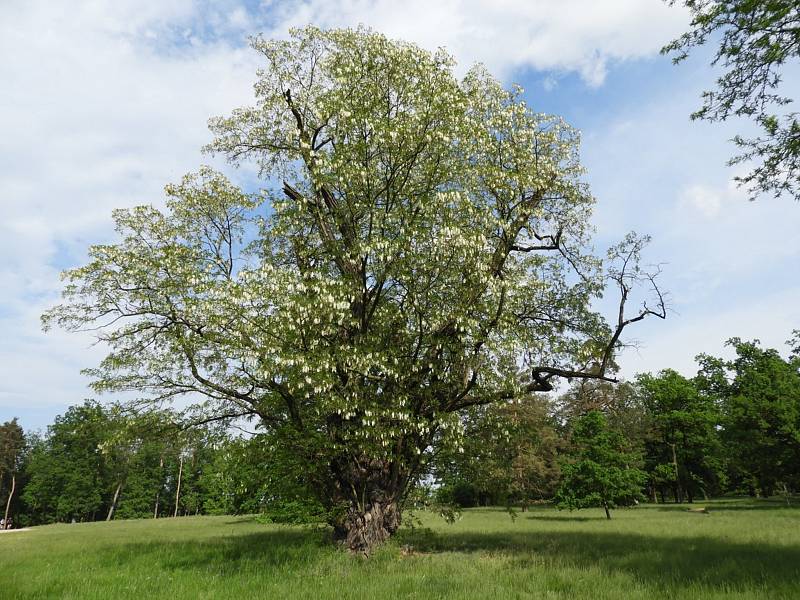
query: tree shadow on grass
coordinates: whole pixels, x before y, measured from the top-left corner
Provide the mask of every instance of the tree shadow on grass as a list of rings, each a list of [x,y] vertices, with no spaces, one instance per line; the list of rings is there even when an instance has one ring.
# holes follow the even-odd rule
[[[513,557],[515,567],[522,568],[543,561],[552,568],[594,566],[604,571],[629,573],[644,583],[673,588],[677,582],[681,585],[700,584],[721,590],[742,589],[767,586],[796,589],[800,598],[800,546],[783,546],[763,544],[739,544],[712,538],[673,538],[611,532],[571,532],[555,531],[491,533],[452,532],[437,534],[429,530],[402,532],[402,542],[421,552],[502,553]]]
[[[664,506],[655,509],[660,512],[685,512],[706,508],[710,513],[764,511],[779,511],[781,510],[788,511],[800,509],[800,504],[791,506],[781,505],[737,505],[733,504],[729,505],[723,505],[712,503],[704,503],[701,502],[692,504],[683,504]]]
[[[330,538],[320,531],[309,528],[297,527],[241,535],[223,536],[200,540],[136,542],[115,546],[108,552],[104,561],[107,566],[121,566],[137,562],[144,564],[158,564],[160,568],[169,571],[187,570],[222,576],[237,576],[247,564],[256,570],[279,567],[300,568],[304,565],[312,564],[331,549]]]
[[[416,553],[458,553],[471,560],[487,554],[508,556],[512,568],[596,568],[609,573],[619,572],[628,574],[645,584],[670,589],[699,585],[720,591],[768,588],[774,597],[800,597],[800,545],[743,544],[709,537],[672,538],[611,531],[566,532],[553,530],[492,533],[449,531],[438,533],[428,529],[408,529],[397,533],[395,544],[411,546]],[[301,574],[312,570],[334,552],[328,532],[319,529],[288,527],[243,535],[222,536],[202,540],[134,542],[113,547],[102,558],[105,567],[122,566],[139,561],[146,565],[156,564],[165,571],[188,571],[203,577],[210,575],[235,578],[248,571],[261,573],[273,569]],[[544,528],[548,520],[565,520],[553,517],[540,519]]]
[[[755,499],[743,498],[733,498],[731,499],[697,500],[692,503],[677,503],[671,502],[655,504],[643,504],[637,507],[636,510],[653,510],[665,512],[670,511],[686,511],[686,509],[707,507],[711,511],[740,511],[792,509],[800,509],[800,499],[791,499],[788,507],[784,498]]]
[[[709,502],[705,504],[711,510],[724,511],[777,510],[796,509],[800,508],[800,499],[790,499],[790,503],[788,506],[784,498],[770,498],[771,499],[729,500],[717,500]]]
[[[568,514],[562,516],[531,514],[524,517],[531,520],[540,521],[565,522],[579,522],[600,521],[607,520],[605,516],[575,516]]]
[[[229,515],[230,519],[223,522],[227,525],[236,525],[246,523],[252,523],[257,521],[257,515],[243,515],[239,516]]]

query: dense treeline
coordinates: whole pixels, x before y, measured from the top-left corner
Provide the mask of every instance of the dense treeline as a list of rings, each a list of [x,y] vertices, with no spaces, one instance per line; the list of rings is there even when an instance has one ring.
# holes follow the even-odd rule
[[[307,495],[263,463],[265,436],[245,438],[235,436],[218,427],[198,427],[187,429],[171,421],[169,414],[150,415],[146,418],[124,416],[93,401],[69,408],[41,435],[34,433],[24,435],[15,420],[2,425],[2,455],[0,459],[0,496],[5,504],[9,497],[9,483],[13,477],[17,485],[8,510],[14,527],[59,522],[78,522],[117,518],[151,518],[200,514],[233,514],[272,511],[275,517],[291,520],[293,511],[313,512],[314,506],[301,500]],[[281,479],[280,487],[271,483]]]
[[[437,492],[442,500],[466,506],[497,504],[525,506],[533,502],[554,500],[564,507],[627,505],[646,498],[652,502],[688,502],[728,493],[758,496],[790,495],[800,488],[800,346],[796,334],[793,354],[786,359],[773,349],[762,349],[758,342],[728,341],[736,356],[730,360],[700,355],[698,375],[689,379],[668,368],[656,374],[640,374],[635,381],[616,384],[582,381],[557,398],[540,397],[524,403],[476,410],[467,417],[468,436],[464,451],[439,457],[436,474],[443,485]]]
[[[701,354],[697,376],[688,378],[668,369],[617,385],[584,380],[559,396],[534,395],[524,402],[476,408],[464,416],[464,447],[431,457],[431,470],[422,481],[435,482],[432,495],[443,504],[465,506],[496,504],[526,506],[546,500],[571,508],[629,505],[647,499],[652,502],[689,502],[723,494],[790,495],[800,490],[800,342],[788,358],[755,342],[729,341],[736,355],[730,361]],[[4,517],[10,517],[14,526],[118,518],[154,518],[178,515],[264,513],[277,522],[303,520],[320,513],[321,507],[311,500],[305,471],[294,466],[285,444],[265,433],[244,436],[219,424],[189,428],[175,422],[169,412],[132,417],[90,401],[71,407],[42,433],[24,432],[15,419],[0,425],[0,499]]]

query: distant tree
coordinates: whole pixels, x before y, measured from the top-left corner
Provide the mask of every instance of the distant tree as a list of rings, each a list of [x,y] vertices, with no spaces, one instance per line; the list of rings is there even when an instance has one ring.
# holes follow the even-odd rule
[[[164,459],[171,449],[172,444],[168,441],[145,436],[131,442],[132,453],[127,460],[124,485],[120,495],[114,517],[122,519],[145,518],[163,515],[163,490],[165,482],[164,467]]]
[[[508,485],[510,502],[521,505],[523,512],[532,501],[549,499],[553,497],[561,478],[559,459],[559,452],[563,444],[554,425],[552,417],[548,412],[548,403],[532,401],[527,403],[513,404],[505,406],[501,409],[508,424],[506,442],[510,459],[510,473]]]
[[[175,508],[177,513],[185,515],[199,514],[203,511],[208,492],[204,484],[204,475],[215,463],[216,457],[226,443],[227,433],[218,427],[207,427],[198,428],[189,428],[180,433],[179,451],[177,455],[180,478],[175,484],[180,484],[180,494],[175,496],[179,501]],[[179,466],[182,461],[184,466]]]
[[[790,358],[794,361],[800,360],[800,329],[792,331],[792,336],[786,343],[791,349],[791,353]]]
[[[671,369],[665,369],[655,375],[643,374],[638,376],[637,381],[652,429],[646,445],[647,467],[655,487],[671,489],[675,502],[693,501],[696,496],[719,492],[724,482],[724,471],[723,454],[717,427],[720,421],[720,413],[713,397],[699,392],[694,382]]]
[[[269,481],[265,467],[265,457],[269,457],[269,450],[263,447],[266,435],[250,439],[236,438],[228,440],[221,445],[212,462],[201,475],[201,485],[206,492],[204,510],[210,514],[249,514],[261,512],[266,504],[266,499],[270,491]]]
[[[89,264],[66,272],[65,303],[46,314],[43,322],[77,330],[92,327],[112,350],[92,375],[97,391],[133,390],[157,403],[186,393],[207,399],[197,407],[203,419],[256,416],[276,437],[329,514],[335,537],[353,551],[368,552],[398,530],[405,499],[426,471],[432,448],[462,445],[461,415],[471,407],[510,401],[553,389],[557,377],[605,378],[624,328],[649,316],[665,317],[663,299],[654,286],[651,303],[630,311],[636,283],[653,284],[653,275],[639,264],[645,239],[631,234],[611,251],[605,264],[589,251],[592,197],[582,179],[575,132],[560,119],[530,111],[517,90],[507,90],[482,68],[473,68],[461,82],[454,76],[452,59],[363,29],[324,31],[309,27],[279,41],[253,40],[264,62],[256,86],[256,105],[212,121],[213,149],[234,161],[255,161],[267,185],[283,179],[281,187],[247,195],[221,175],[206,168],[169,188],[166,211],[143,207],[114,212],[121,241],[91,248]],[[610,325],[590,307],[608,284],[621,291],[621,303]]]
[[[610,509],[620,505],[629,505],[643,498],[641,491],[648,476],[638,468],[641,462],[641,455],[633,450],[620,434],[609,429],[606,418],[600,411],[591,411],[585,415],[576,419],[572,426],[571,447],[568,460],[562,466],[563,479],[555,497],[557,505],[562,508],[577,509],[592,507],[603,507],[607,518],[611,518]]]
[[[435,462],[435,472],[440,484],[440,500],[466,507],[478,504],[519,504],[524,511],[532,501],[552,498],[560,480],[559,453],[562,442],[554,423],[547,397],[534,397],[521,402],[486,407],[472,411],[465,426],[463,451],[442,452]]]
[[[150,411],[138,414],[115,405],[105,409],[109,423],[99,447],[102,453],[106,472],[111,484],[111,494],[107,512],[108,521],[116,514],[121,518],[143,518],[149,516],[157,516],[158,510],[156,506],[160,500],[166,480],[165,467],[171,457],[179,455],[176,448],[184,437],[178,422],[180,415],[164,411]]]
[[[757,341],[747,342],[734,338],[727,343],[736,351],[736,358],[727,361],[706,356],[699,357],[702,367],[698,378],[719,395],[723,413],[721,434],[731,463],[731,477],[735,483],[755,494],[771,495],[785,486],[800,490],[800,358],[794,356],[785,360],[776,349],[762,349]]]
[[[82,405],[70,407],[65,414],[56,418],[54,423],[48,427],[47,434],[32,450],[27,467],[29,481],[25,488],[24,499],[32,518],[38,523],[75,520],[89,521],[98,519],[109,498],[112,484],[100,446],[105,440],[109,430],[109,420],[103,408],[95,403],[87,401]]]
[[[33,524],[72,520],[85,521],[119,518],[141,518],[202,513],[207,494],[201,483],[202,475],[215,461],[215,452],[226,436],[217,426],[185,428],[181,423],[181,415],[162,411],[154,411],[137,414],[121,411],[119,406],[104,407],[88,400],[82,405],[70,407],[64,415],[57,417],[43,438],[33,440],[25,467],[27,482],[23,495],[26,507],[26,516]]]
[[[130,472],[135,468],[134,461],[140,442],[137,436],[131,434],[130,427],[132,420],[120,414],[113,408],[105,412],[107,424],[103,434],[103,438],[99,443],[98,448],[102,454],[105,473],[114,490],[108,508],[106,520],[111,521],[118,505],[123,488],[126,484]]]
[[[24,431],[15,418],[0,425],[0,514],[3,514],[3,522],[7,525],[12,505],[19,490],[19,484],[18,477],[21,466],[26,445]]]
[[[593,380],[584,380],[573,383],[568,390],[555,400],[556,417],[564,424],[592,411],[598,411],[604,414],[611,429],[619,433],[635,447],[642,447],[652,427],[649,415],[636,385],[626,381],[615,383]]]
[[[788,65],[797,66],[800,55],[800,4],[795,0],[668,0],[670,4],[682,4],[689,8],[692,16],[691,30],[661,49],[663,53],[673,53],[675,64],[685,59],[691,50],[710,41],[719,43],[712,65],[721,65],[725,71],[717,80],[717,89],[703,92],[703,106],[692,114],[692,118],[712,121],[724,121],[731,117],[745,117],[753,119],[761,128],[762,134],[755,138],[735,137],[734,141],[743,153],[731,159],[730,164],[755,162],[756,166],[750,173],[737,179],[741,185],[747,186],[752,199],[762,192],[776,195],[788,194],[800,200],[800,123],[797,112],[779,112],[793,100],[779,93],[783,69]]]

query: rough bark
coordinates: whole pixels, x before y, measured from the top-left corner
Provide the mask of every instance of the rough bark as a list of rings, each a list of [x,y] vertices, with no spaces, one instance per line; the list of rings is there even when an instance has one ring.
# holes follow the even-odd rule
[[[331,472],[335,481],[333,488],[327,491],[321,490],[321,502],[331,508],[333,517],[330,523],[333,527],[333,539],[353,553],[368,555],[392,536],[401,524],[402,501],[415,471],[414,457],[404,457],[400,459],[383,459],[349,456],[331,463]]]
[[[347,512],[343,521],[335,527],[334,537],[352,552],[368,555],[375,549],[391,537],[399,528],[401,521],[401,514],[397,503],[391,500],[374,500],[362,510],[357,507],[351,507]]]

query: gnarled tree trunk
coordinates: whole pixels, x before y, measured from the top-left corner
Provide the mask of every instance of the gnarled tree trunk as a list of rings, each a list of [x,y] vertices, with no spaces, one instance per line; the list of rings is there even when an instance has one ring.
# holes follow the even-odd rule
[[[333,469],[338,506],[346,506],[345,514],[339,513],[332,523],[334,530],[334,539],[352,552],[368,555],[392,536],[398,529],[401,523],[402,501],[409,482],[409,470],[392,460],[367,459],[358,461],[338,463]]]
[[[350,507],[341,523],[337,524],[334,530],[334,537],[348,549],[353,552],[369,554],[393,535],[401,525],[401,513],[397,503],[393,500],[379,499],[375,498],[364,507]]]

